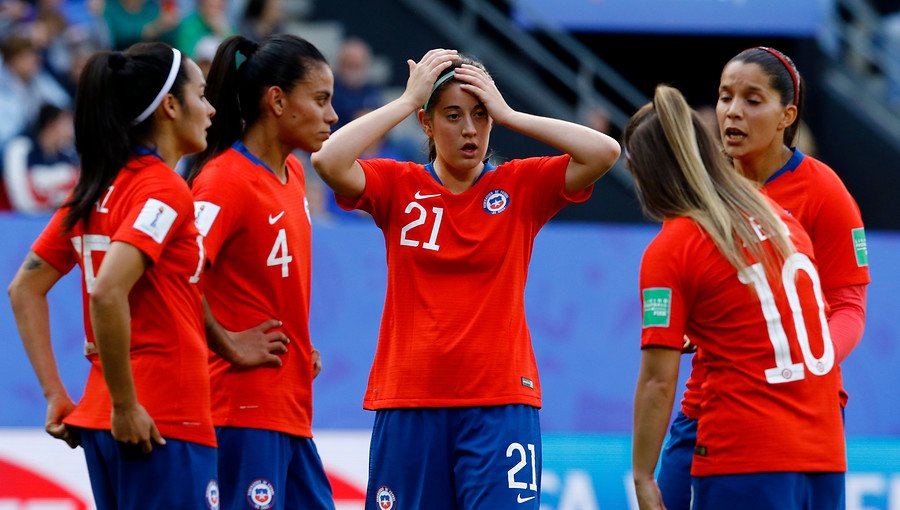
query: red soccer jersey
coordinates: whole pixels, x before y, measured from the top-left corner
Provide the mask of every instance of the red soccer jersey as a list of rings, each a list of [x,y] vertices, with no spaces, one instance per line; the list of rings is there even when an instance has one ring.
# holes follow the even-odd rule
[[[764,192],[799,221],[811,238],[816,256],[823,290],[869,283],[868,260],[864,228],[858,206],[834,171],[825,164],[794,149],[794,154],[785,166],[768,179],[763,188]],[[693,360],[693,367],[682,402],[682,410],[689,418],[696,419],[699,414],[700,388],[704,379],[704,369],[700,357]],[[842,391],[842,405],[846,403],[847,395]]]
[[[110,429],[111,404],[90,322],[88,296],[109,245],[117,241],[128,243],[143,252],[152,262],[128,294],[131,316],[131,364],[138,400],[152,418],[163,436],[210,446],[216,445],[210,412],[209,382],[200,292],[196,285],[203,260],[202,241],[194,225],[192,199],[185,181],[154,155],[145,155],[128,162],[98,202],[87,223],[80,222],[67,233],[61,225],[66,210],[58,211],[33,246],[33,251],[62,273],[66,273],[77,263],[85,276],[82,283],[87,356],[92,365],[83,397],[76,408],[65,420],[66,424],[95,429]]]
[[[825,306],[813,260],[811,242],[801,226],[786,214],[782,214],[798,252],[787,259],[774,275],[766,276],[761,264],[754,264],[740,274],[728,263],[705,232],[690,219],[680,218],[667,222],[643,255],[640,280],[643,304],[642,347],[661,346],[680,350],[685,333],[700,348],[707,371],[703,387],[697,441],[691,474],[695,476],[765,472],[841,472],[846,470],[842,421],[838,399],[837,368],[825,318]]]
[[[495,168],[489,166],[470,189],[455,195],[441,185],[430,166],[383,159],[359,161],[366,174],[366,190],[357,201],[337,197],[343,208],[358,208],[370,213],[385,235],[388,270],[387,293],[377,349],[364,402],[366,409],[475,406],[512,404],[541,405],[540,384],[524,310],[524,291],[534,239],[541,227],[566,204],[587,200],[592,187],[567,196],[564,187],[568,155],[510,161]]]
[[[238,368],[213,353],[210,359],[213,419],[216,426],[258,428],[311,438],[312,402],[312,370],[309,317],[311,270],[311,224],[306,203],[305,176],[300,162],[293,156],[287,158],[287,183],[283,182],[239,142],[206,165],[193,184],[197,227],[205,237],[204,245],[211,265],[203,275],[203,292],[214,315],[227,330],[242,331],[273,318],[283,322],[281,329],[290,340],[287,353],[281,356],[283,367]]]

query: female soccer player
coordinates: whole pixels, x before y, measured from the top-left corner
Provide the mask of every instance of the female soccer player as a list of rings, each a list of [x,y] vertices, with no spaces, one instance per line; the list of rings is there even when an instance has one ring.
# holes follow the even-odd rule
[[[628,167],[634,176],[642,205],[649,216],[663,221],[662,230],[646,249],[641,265],[640,286],[643,304],[642,360],[635,398],[633,450],[633,471],[640,509],[664,509],[654,472],[671,412],[684,336],[688,336],[703,354],[707,372],[703,390],[693,466],[693,509],[836,509],[843,494],[843,474],[846,468],[835,356],[825,317],[825,308],[810,240],[797,221],[756,190],[754,183],[735,172],[719,152],[718,146],[677,90],[660,85],[651,104],[642,107],[627,125],[624,140]]]
[[[795,217],[811,237],[819,267],[823,292],[830,309],[828,323],[834,345],[837,364],[846,358],[861,339],[865,323],[866,286],[869,282],[867,254],[863,223],[856,203],[834,171],[823,163],[801,152],[795,146],[806,86],[791,59],[777,50],[765,47],[755,47],[741,52],[727,63],[722,73],[716,110],[720,135],[725,151],[740,173],[762,185],[765,192]],[[688,510],[690,503],[690,473],[695,444],[696,421],[699,416],[700,388],[706,377],[702,351],[696,356],[678,416],[674,421],[662,456],[658,481],[667,507],[671,510]],[[842,392],[842,408],[846,403],[846,393]]]
[[[164,43],[144,43],[122,52],[99,52],[88,61],[79,83],[75,114],[76,144],[83,170],[71,197],[51,220],[32,248],[10,287],[11,302],[25,347],[48,401],[46,429],[53,436],[84,448],[95,499],[98,509],[163,508],[202,508],[217,502],[215,437],[211,418],[201,296],[197,285],[205,254],[194,223],[191,190],[172,169],[180,157],[206,147],[206,130],[215,111],[204,98],[204,81],[198,65]],[[86,338],[85,349],[91,368],[82,400],[75,406],[60,380],[50,343],[46,292],[76,264],[82,268]]]
[[[594,183],[612,166],[619,154],[619,145],[606,135],[574,123],[522,113],[510,108],[481,64],[457,55],[455,50],[431,49],[419,62],[408,61],[410,76],[402,97],[341,127],[312,159],[314,166],[345,208],[358,208],[370,213],[385,235],[388,266],[388,287],[379,341],[363,407],[377,411],[371,446],[367,509],[388,508],[394,503],[404,508],[469,509],[538,508],[541,470],[541,441],[539,427],[540,385],[524,313],[524,288],[533,240],[540,228],[563,206],[588,199]],[[360,154],[410,114],[415,112],[430,142],[431,162],[426,165],[382,159],[358,160]],[[494,122],[559,149],[564,155],[510,161],[495,167],[485,159]]]
[[[257,44],[239,35],[222,42],[210,70],[208,96],[218,112],[209,131],[209,147],[197,158],[190,176],[195,200],[196,219],[210,265],[204,276],[204,296],[212,313],[225,330],[243,330],[274,317],[271,359],[269,365],[248,369],[215,355],[210,366],[214,423],[217,428],[222,509],[257,508],[334,509],[331,488],[312,438],[312,381],[321,368],[318,352],[311,345],[309,331],[311,260],[311,228],[303,167],[290,152],[298,148],[312,153],[321,147],[337,118],[331,103],[333,75],[322,54],[311,43],[292,35],[274,35]]]

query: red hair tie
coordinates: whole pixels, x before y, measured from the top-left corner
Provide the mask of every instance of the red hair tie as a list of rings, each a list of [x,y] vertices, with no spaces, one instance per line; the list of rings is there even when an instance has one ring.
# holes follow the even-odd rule
[[[793,83],[794,89],[794,97],[792,103],[796,106],[798,106],[799,96],[799,82],[794,68],[790,61],[780,52],[772,48],[761,46],[759,46],[754,48],[757,49],[762,50],[771,54],[781,61],[782,63],[788,71]]]

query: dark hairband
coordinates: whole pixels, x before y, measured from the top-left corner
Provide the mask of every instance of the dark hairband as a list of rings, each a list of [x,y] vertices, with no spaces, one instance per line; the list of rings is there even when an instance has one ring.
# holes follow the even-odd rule
[[[259,44],[255,42],[248,39],[244,39],[238,45],[237,49],[244,57],[248,58],[256,52],[259,47]]]
[[[768,52],[777,58],[785,67],[788,71],[793,83],[794,89],[794,97],[792,103],[796,106],[798,106],[799,98],[799,82],[795,68],[789,59],[779,51],[768,47],[759,46],[754,48]]]

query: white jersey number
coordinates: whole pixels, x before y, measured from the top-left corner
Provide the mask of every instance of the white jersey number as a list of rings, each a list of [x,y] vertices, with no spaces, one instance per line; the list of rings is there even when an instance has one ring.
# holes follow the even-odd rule
[[[294,259],[288,252],[288,246],[286,236],[286,231],[282,227],[278,233],[275,241],[267,259],[267,266],[281,266],[281,274],[283,278],[287,278],[289,274],[289,268],[288,264]]]
[[[428,214],[425,208],[417,202],[410,202],[407,206],[404,212],[409,215],[413,210],[417,210],[419,214],[418,217],[403,227],[401,231],[400,244],[404,246],[418,247],[419,241],[408,239],[407,235],[409,231],[419,226],[423,225],[426,221]],[[422,248],[434,251],[438,251],[440,247],[437,243],[437,239],[442,220],[443,208],[433,207],[432,211],[435,215],[434,224],[432,228],[430,237],[427,242],[422,243]]]
[[[776,366],[765,370],[766,379],[771,384],[802,380],[805,376],[804,364],[814,375],[825,375],[834,367],[834,350],[824,311],[824,301],[819,278],[814,266],[808,257],[801,253],[794,253],[786,259],[782,271],[782,284],[787,295],[798,340],[805,363],[794,363],[791,356],[787,335],[784,329],[781,317],[776,305],[774,295],[765,274],[762,264],[757,263],[741,271],[738,276],[742,283],[753,286],[758,296],[766,322],[770,341],[774,349]],[[824,348],[823,354],[817,358],[812,353],[795,281],[795,277],[800,270],[806,273],[812,281],[822,332]]]
[[[508,485],[510,489],[528,490],[537,491],[536,476],[536,461],[535,446],[531,444],[526,445],[530,453],[531,475],[531,479],[530,483],[516,480],[516,474],[528,465],[528,458],[526,455],[525,448],[519,443],[511,443],[506,452],[506,458],[513,457],[514,453],[518,453],[520,458],[519,462],[508,471]]]

